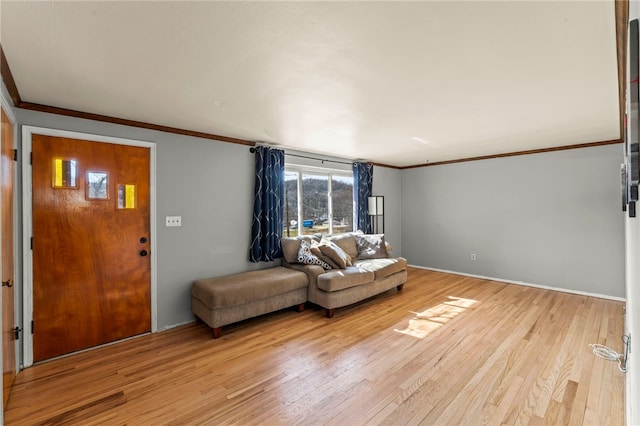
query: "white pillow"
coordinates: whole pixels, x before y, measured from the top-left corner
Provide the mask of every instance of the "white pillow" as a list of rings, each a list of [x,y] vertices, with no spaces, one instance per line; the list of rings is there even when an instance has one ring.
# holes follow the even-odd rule
[[[384,234],[365,234],[361,235],[355,235],[356,243],[358,250],[358,259],[364,259],[387,258],[388,256],[385,243]]]

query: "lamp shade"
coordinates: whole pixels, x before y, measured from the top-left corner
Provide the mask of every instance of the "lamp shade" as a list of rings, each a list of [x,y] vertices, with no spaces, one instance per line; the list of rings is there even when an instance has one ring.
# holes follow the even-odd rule
[[[374,216],[380,216],[384,214],[384,196],[372,196],[368,198],[368,214]]]

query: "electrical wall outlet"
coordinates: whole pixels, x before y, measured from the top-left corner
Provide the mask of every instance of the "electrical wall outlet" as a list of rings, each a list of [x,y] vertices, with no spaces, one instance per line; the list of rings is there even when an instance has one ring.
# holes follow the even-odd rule
[[[181,216],[166,216],[166,227],[181,227]]]
[[[471,259],[472,261],[476,261],[476,255],[475,253],[471,253]]]

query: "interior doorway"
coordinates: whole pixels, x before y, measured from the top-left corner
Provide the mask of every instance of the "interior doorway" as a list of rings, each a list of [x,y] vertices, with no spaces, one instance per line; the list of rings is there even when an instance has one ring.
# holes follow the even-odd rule
[[[15,232],[14,221],[14,164],[15,160],[14,151],[14,126],[6,112],[4,107],[0,108],[2,132],[1,139],[1,164],[0,168],[1,206],[1,223],[2,265],[1,269],[2,275],[2,352],[3,378],[3,408],[6,408],[16,373],[16,331],[14,303],[15,299],[14,287],[15,281],[15,275],[14,236]]]

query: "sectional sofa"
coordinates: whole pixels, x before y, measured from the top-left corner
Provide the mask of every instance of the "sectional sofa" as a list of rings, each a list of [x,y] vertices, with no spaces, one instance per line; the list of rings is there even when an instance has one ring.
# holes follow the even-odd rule
[[[288,307],[295,306],[298,311],[303,311],[306,300],[324,308],[326,317],[333,318],[335,309],[358,302],[394,288],[401,292],[407,277],[407,264],[406,259],[389,255],[391,250],[383,235],[371,235],[359,233],[348,233],[327,237],[317,235],[292,238],[282,238],[281,243],[283,254],[282,266],[195,281],[191,289],[192,310],[197,320],[206,323],[212,330],[214,339],[222,335],[222,326]]]

